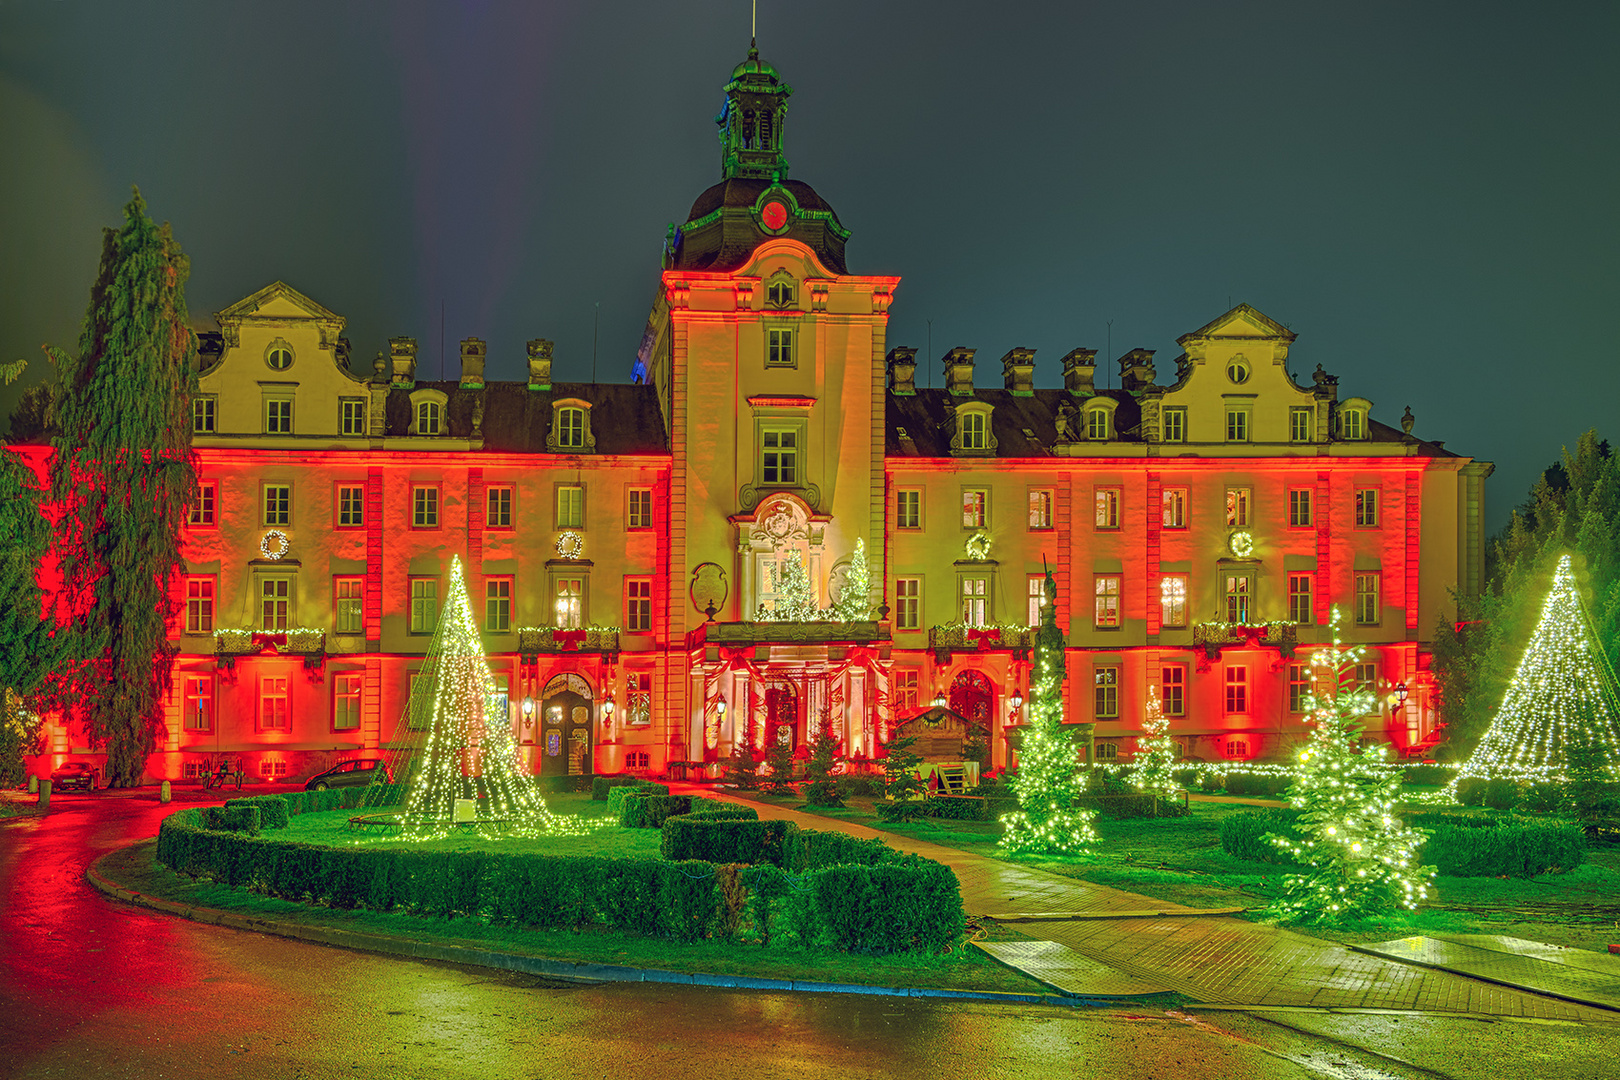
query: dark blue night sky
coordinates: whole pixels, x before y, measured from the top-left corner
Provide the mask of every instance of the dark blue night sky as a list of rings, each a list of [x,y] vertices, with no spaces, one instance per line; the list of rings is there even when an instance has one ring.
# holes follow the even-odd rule
[[[902,274],[889,340],[940,354],[953,345],[976,347],[989,369],[1010,346],[1036,347],[1039,384],[1058,385],[1057,358],[1074,346],[1158,349],[1167,371],[1176,338],[1245,300],[1296,330],[1295,372],[1323,365],[1390,424],[1410,404],[1421,436],[1499,465],[1489,491],[1494,529],[1544,466],[1588,427],[1616,439],[1620,376],[1609,339],[1620,283],[1618,4],[1040,4],[761,2],[760,49],[794,88],[785,142],[794,177],[815,185],[849,229],[852,272]],[[492,376],[518,378],[527,338],[555,338],[560,379],[588,379],[599,303],[598,378],[625,381],[654,294],[663,232],[719,174],[713,121],[728,72],[748,49],[748,3],[217,3],[0,0],[0,360],[29,359],[28,382],[46,374],[39,343],[75,341],[104,226],[115,224],[134,182],[193,259],[188,302],[197,321],[278,278],[347,317],[356,365],[365,367],[391,334],[419,337],[427,375],[468,335],[489,340]]]

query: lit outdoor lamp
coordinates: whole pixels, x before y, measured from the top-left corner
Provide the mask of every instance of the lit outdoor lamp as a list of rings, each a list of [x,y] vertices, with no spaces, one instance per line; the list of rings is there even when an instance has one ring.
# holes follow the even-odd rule
[[[1024,702],[1022,694],[1015,690],[1010,696],[1008,703],[1010,708],[1010,712],[1014,715],[1018,714]]]
[[[1398,682],[1393,689],[1394,707],[1398,712],[1403,706],[1409,695],[1409,690],[1407,686],[1404,682]]]
[[[716,706],[716,711],[722,722],[727,710],[727,702],[723,694],[717,697]]]
[[[945,708],[948,704],[948,699],[942,688],[936,694],[932,702],[933,706],[937,708]]]
[[[521,704],[521,712],[525,724],[532,724],[532,720],[536,706],[532,697],[525,697]]]
[[[611,693],[602,701],[601,708],[604,718],[604,723],[611,726],[612,718],[616,705]]]

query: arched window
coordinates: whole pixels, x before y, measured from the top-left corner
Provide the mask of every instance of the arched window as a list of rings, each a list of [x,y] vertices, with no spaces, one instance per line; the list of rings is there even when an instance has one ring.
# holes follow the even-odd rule
[[[560,448],[571,449],[583,448],[585,428],[584,410],[579,408],[565,407],[558,411],[558,444]]]
[[[1094,441],[1107,441],[1110,437],[1109,413],[1102,409],[1091,409],[1086,412],[1087,430],[1087,439]]]

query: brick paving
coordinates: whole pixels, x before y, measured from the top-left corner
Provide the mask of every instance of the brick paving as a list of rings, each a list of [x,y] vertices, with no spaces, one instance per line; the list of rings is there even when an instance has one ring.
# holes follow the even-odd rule
[[[949,865],[957,875],[969,917],[1048,915],[1018,924],[1021,932],[1064,947],[1082,958],[1067,969],[1065,989],[1080,994],[1144,993],[1160,987],[1210,1005],[1409,1010],[1482,1014],[1594,1022],[1620,1021],[1615,1012],[1377,956],[1280,928],[1214,914],[873,829],[834,818],[815,816],[690,784],[690,792],[753,805],[764,819],[791,819],[802,827],[883,839],[893,847]],[[1032,978],[1052,974],[1053,950],[1033,950]],[[1019,966],[1015,949],[1003,961]]]

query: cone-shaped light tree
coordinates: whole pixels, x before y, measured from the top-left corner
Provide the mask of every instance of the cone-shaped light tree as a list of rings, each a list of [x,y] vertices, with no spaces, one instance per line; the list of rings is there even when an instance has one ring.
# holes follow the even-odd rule
[[[1458,772],[1455,783],[1468,778],[1563,781],[1569,778],[1570,754],[1597,762],[1615,778],[1620,780],[1620,698],[1617,694],[1615,673],[1595,636],[1567,553],[1560,558],[1537,625],[1498,710],[1479,745]]]
[[[1402,777],[1396,770],[1385,768],[1389,748],[1383,744],[1363,747],[1360,742],[1365,717],[1375,705],[1372,689],[1356,685],[1356,666],[1364,650],[1341,645],[1338,608],[1332,613],[1332,646],[1317,649],[1312,658],[1314,692],[1310,704],[1313,733],[1297,755],[1294,780],[1286,795],[1290,805],[1300,812],[1301,840],[1270,833],[1266,838],[1305,867],[1302,872],[1285,876],[1284,891],[1269,909],[1284,921],[1326,923],[1414,908],[1426,896],[1434,868],[1418,866],[1418,852],[1427,834],[1406,827],[1395,815]]]
[[[198,491],[191,445],[191,407],[196,385],[195,338],[188,327],[184,288],[190,266],[167,226],[154,225],[137,190],[126,208],[123,228],[106,230],[101,261],[76,354],[50,349],[63,386],[51,467],[51,497],[61,510],[57,539],[63,580],[57,608],[65,643],[51,691],[54,703],[85,724],[90,741],[107,749],[106,782],[119,787],[139,784],[162,724],[161,698],[168,691],[174,653],[167,645],[167,626],[176,612],[174,580],[181,565],[181,530]]]
[[[1013,853],[1077,853],[1096,842],[1093,811],[1074,807],[1074,801],[1086,788],[1086,775],[1079,770],[1075,745],[1062,723],[1064,669],[1063,636],[1056,623],[1057,585],[1048,571],[1034,661],[1034,671],[1026,723],[1018,753],[1018,770],[1011,784],[1021,808],[1000,817],[1004,832],[999,846]]]

